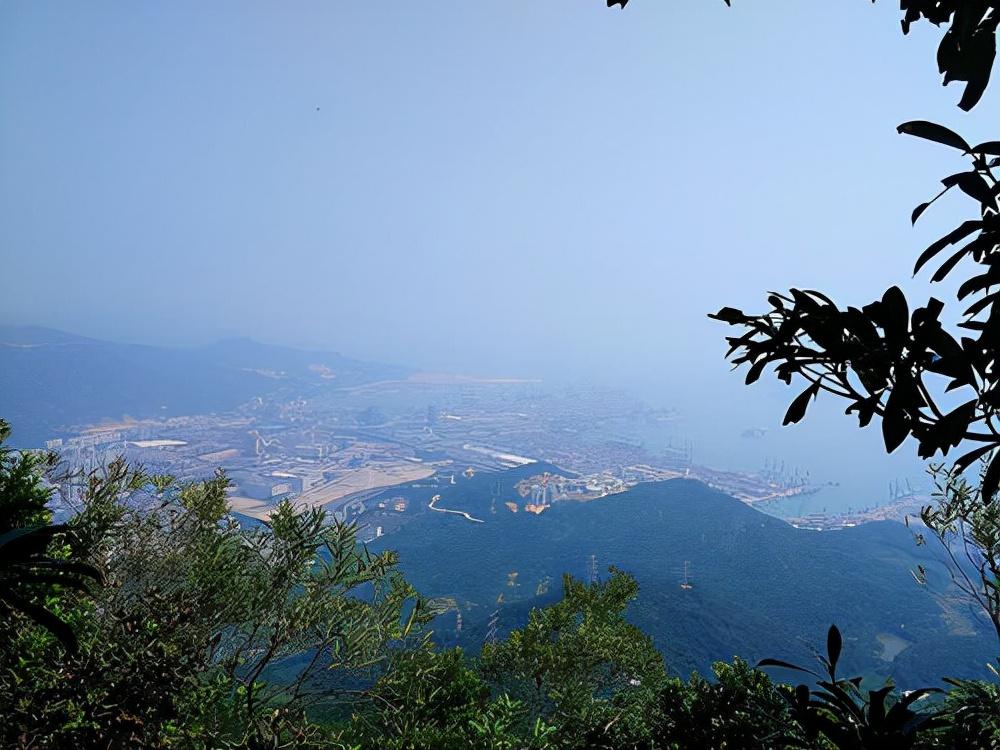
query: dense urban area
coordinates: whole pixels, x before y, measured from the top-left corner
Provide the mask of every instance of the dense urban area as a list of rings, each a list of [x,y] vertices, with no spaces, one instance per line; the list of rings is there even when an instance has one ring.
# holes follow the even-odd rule
[[[182,481],[201,480],[223,468],[231,480],[230,508],[247,519],[265,520],[280,501],[289,497],[296,505],[324,507],[339,518],[358,520],[369,539],[399,527],[411,501],[391,493],[393,487],[426,485],[427,503],[434,511],[435,486],[455,482],[455,475],[497,471],[542,462],[559,467],[560,473],[542,473],[498,500],[510,510],[540,513],[555,502],[592,500],[625,491],[641,482],[691,477],[766,511],[778,501],[821,491],[798,469],[787,469],[777,458],[751,473],[701,466],[693,461],[691,443],[680,438],[651,449],[629,429],[636,424],[665,430],[680,417],[674,410],[654,409],[620,392],[596,388],[548,389],[534,382],[417,375],[346,388],[325,388],[306,399],[281,393],[257,397],[230,412],[76,426],[45,444],[60,455],[67,468],[90,469],[121,455],[150,472],[168,474]],[[785,518],[794,525],[822,529],[841,528],[876,519],[898,519],[919,510],[922,500],[909,486],[892,487],[889,499],[845,515],[811,514]],[[62,503],[71,508],[81,489],[79,475],[68,474],[58,493]]]

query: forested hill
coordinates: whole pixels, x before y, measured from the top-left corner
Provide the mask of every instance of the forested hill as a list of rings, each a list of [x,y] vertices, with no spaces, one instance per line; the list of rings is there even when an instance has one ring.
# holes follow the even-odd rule
[[[402,568],[410,580],[426,595],[453,597],[463,610],[462,644],[477,651],[500,595],[499,634],[523,624],[531,606],[557,600],[563,571],[585,578],[592,554],[603,577],[611,565],[635,574],[642,590],[629,618],[653,637],[673,672],[707,671],[712,661],[740,655],[753,661],[767,656],[809,663],[833,622],[845,633],[844,663],[848,670],[893,677],[901,687],[937,683],[943,675],[983,677],[985,663],[994,656],[995,642],[965,601],[947,589],[948,574],[930,547],[917,547],[910,532],[901,523],[877,522],[842,531],[817,532],[797,529],[696,482],[685,480],[642,484],[625,493],[586,503],[564,502],[539,515],[509,512],[500,502],[495,515],[490,512],[491,475],[480,475],[447,491],[440,504],[472,511],[487,523],[472,523],[453,515],[427,514],[382,542],[400,552]],[[438,622],[442,640],[454,637],[455,614],[449,613]],[[919,587],[910,571],[920,562],[928,568],[930,587]],[[506,488],[538,467],[510,471],[503,481]],[[689,561],[692,589],[680,588],[685,561]]]
[[[16,427],[12,437],[14,445],[35,446],[56,435],[66,426],[102,420],[119,420],[126,415],[136,418],[228,411],[255,396],[268,394],[284,387],[346,386],[406,375],[408,371],[403,368],[357,361],[332,352],[316,352],[262,344],[248,339],[232,339],[202,347],[176,348],[116,343],[92,339],[43,328],[0,326],[0,414]]]

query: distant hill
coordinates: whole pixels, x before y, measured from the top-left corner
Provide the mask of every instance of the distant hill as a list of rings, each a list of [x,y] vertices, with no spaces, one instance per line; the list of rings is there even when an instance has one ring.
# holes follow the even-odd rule
[[[841,531],[818,532],[798,529],[689,479],[642,484],[625,493],[586,503],[561,502],[539,516],[510,512],[498,501],[496,515],[490,512],[492,485],[501,476],[504,500],[517,499],[511,488],[520,477],[541,471],[537,465],[499,474],[483,474],[443,489],[439,506],[469,511],[487,523],[471,523],[458,516],[427,512],[376,545],[399,551],[403,571],[424,595],[452,597],[462,606],[463,627],[459,642],[477,652],[499,595],[505,599],[499,617],[500,634],[523,624],[531,607],[555,601],[560,595],[562,572],[585,578],[593,554],[603,577],[611,564],[636,575],[641,591],[628,616],[653,638],[674,673],[707,672],[712,661],[740,655],[752,661],[771,656],[814,666],[812,647],[822,647],[829,624],[837,623],[845,635],[845,668],[870,676],[893,677],[903,688],[935,683],[943,676],[984,677],[984,664],[1000,652],[995,637],[960,598],[947,590],[948,575],[928,547],[918,548],[907,528],[896,522],[876,522]],[[927,566],[933,589],[918,587],[910,572],[919,561]],[[441,617],[438,627],[445,642],[455,642],[454,613]],[[690,562],[692,590],[680,588],[685,559]]]
[[[35,446],[72,425],[103,420],[120,420],[125,414],[135,418],[227,411],[254,397],[286,389],[294,394],[311,387],[355,385],[409,374],[404,368],[363,362],[334,353],[302,350],[262,344],[248,339],[225,340],[206,347],[172,348],[102,341],[43,328],[0,326],[0,415],[12,423],[14,445]]]

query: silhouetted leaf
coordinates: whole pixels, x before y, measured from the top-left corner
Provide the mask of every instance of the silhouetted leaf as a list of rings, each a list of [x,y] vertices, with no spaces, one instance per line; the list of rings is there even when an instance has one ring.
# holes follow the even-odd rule
[[[49,572],[27,572],[19,576],[19,583],[38,583],[63,586],[69,588],[81,591],[88,591],[88,586],[87,582],[71,575],[61,575],[57,573]]]
[[[835,304],[831,298],[824,294],[816,290],[807,289],[802,291],[806,294],[816,298],[821,301],[831,306],[835,306]]]
[[[996,21],[994,20],[991,29],[987,23],[975,28],[970,35],[966,33],[957,45],[959,52],[959,59],[955,65],[948,69],[944,70],[946,83],[952,80],[966,80],[967,84],[958,106],[965,111],[971,110],[980,100],[988,84],[996,52]],[[950,35],[957,35],[955,23],[946,34],[946,38]],[[974,9],[979,4],[970,4]],[[995,19],[996,10],[992,11]]]
[[[882,431],[885,445],[887,452],[891,453],[902,444],[910,432],[908,417],[900,402],[903,397],[899,380],[891,391],[885,406],[882,422]]]
[[[937,688],[920,688],[909,692],[901,697],[890,709],[886,715],[886,724],[893,728],[904,726],[913,721],[915,714],[910,708],[911,705],[929,695],[944,692]]]
[[[913,211],[911,215],[911,224],[915,224],[915,223],[925,210],[931,205],[930,201],[919,204]]]
[[[931,279],[932,282],[939,282],[943,280],[966,254],[967,252],[965,248],[962,248],[946,260],[933,275]]]
[[[990,271],[973,277],[965,281],[959,288],[957,294],[957,298],[961,300],[974,293],[982,290],[996,283],[993,268]]]
[[[1000,297],[1000,292],[994,292],[985,296],[966,309],[963,314],[966,316],[972,317],[978,314],[988,307],[994,304]]]
[[[62,525],[48,525],[50,526],[16,528],[0,535],[0,559],[11,559],[26,558],[30,556],[43,553],[55,535],[67,528]]]
[[[742,311],[731,307],[723,307],[717,312],[707,317],[731,324],[737,324],[743,322],[746,316]]]
[[[958,134],[943,126],[927,121],[915,120],[898,125],[897,133],[911,135],[933,141],[965,151],[969,151],[969,144]]]
[[[860,399],[856,401],[846,409],[845,414],[850,414],[857,411],[859,423],[859,427],[865,427],[869,425],[875,413],[879,401],[877,397],[867,397],[869,398]]]
[[[922,267],[945,247],[955,243],[982,228],[983,224],[980,220],[970,220],[963,223],[957,228],[928,246],[918,259],[914,268],[914,274],[918,273]]]
[[[841,685],[835,682],[821,680],[817,684],[824,689],[814,693],[821,697],[825,708],[832,708],[850,721],[864,723],[864,713],[851,696]]]
[[[969,172],[961,174],[956,184],[964,192],[971,197],[978,201],[984,206],[990,206],[994,205],[995,201],[990,187],[979,173],[975,172]]]
[[[764,359],[754,364],[748,371],[745,382],[748,385],[757,381],[768,363],[768,360]]]
[[[886,340],[893,348],[899,348],[905,340],[909,325],[909,314],[907,301],[901,289],[897,286],[892,286],[883,295],[879,312],[882,318],[881,322],[885,332]]]
[[[815,675],[816,673],[808,669],[791,663],[776,659],[766,658],[759,661],[755,666],[755,668],[759,669],[763,667],[777,667],[802,672]]]
[[[794,399],[787,411],[782,424],[786,425],[797,423],[804,417],[809,401],[818,394],[820,387],[819,382],[812,384]]]
[[[831,625],[828,631],[827,640],[827,652],[829,660],[831,678],[833,678],[842,648],[842,637],[839,630],[835,625]]]
[[[52,634],[61,643],[68,653],[75,654],[78,646],[75,634],[70,626],[54,614],[43,607],[20,596],[13,592],[7,591],[4,597],[13,607],[27,616]]]
[[[958,327],[968,330],[979,331],[983,331],[986,326],[984,322],[980,321],[965,321],[958,324]]]
[[[893,690],[893,686],[890,684],[884,686],[880,689],[869,691],[868,696],[869,696],[868,723],[874,727],[880,727],[884,722],[886,714],[885,707],[885,700],[889,693]]]
[[[976,145],[970,149],[970,153],[1000,156],[1000,141],[989,141]]]

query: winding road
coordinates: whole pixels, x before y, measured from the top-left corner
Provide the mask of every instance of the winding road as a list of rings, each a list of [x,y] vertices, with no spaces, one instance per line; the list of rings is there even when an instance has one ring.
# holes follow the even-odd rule
[[[479,523],[485,523],[485,521],[474,517],[467,512],[436,507],[436,503],[440,500],[441,496],[438,494],[433,496],[427,507],[431,509],[431,510],[439,512],[455,514],[460,515],[472,522]]]

